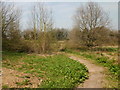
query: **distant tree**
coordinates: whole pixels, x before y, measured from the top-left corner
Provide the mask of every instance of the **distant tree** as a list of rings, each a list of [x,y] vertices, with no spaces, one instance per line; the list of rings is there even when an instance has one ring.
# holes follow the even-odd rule
[[[52,17],[52,11],[49,11],[44,5],[44,4],[39,3],[38,6],[38,13],[39,11],[38,16],[38,18],[39,22],[38,20],[39,24],[40,30],[42,34],[40,35],[40,39],[42,42],[41,41],[42,47],[42,52],[45,53],[50,47],[50,41],[52,40],[50,40],[48,31],[52,30],[53,26],[53,24],[52,20],[53,22]]]
[[[80,40],[81,38],[81,31],[77,28],[73,28],[69,33],[68,37],[69,35],[68,39],[69,37],[69,44],[68,42],[67,47],[72,48],[77,48],[81,45],[82,41],[81,43],[82,40]]]
[[[82,6],[78,8],[75,15],[74,16],[74,24],[75,22],[74,27],[78,29],[83,33],[81,35],[83,36],[81,37],[83,41],[81,42],[88,47],[92,47],[98,44],[95,43],[97,39],[95,36],[95,32],[99,29],[99,31],[100,31],[109,25],[109,18],[108,16],[98,4],[94,2],[89,2],[85,5],[87,6]],[[104,33],[103,31],[102,33]]]
[[[52,33],[48,33],[52,30],[53,30],[53,22],[52,15],[52,11],[48,10],[45,6],[44,3],[38,3],[33,6],[33,10],[31,12],[31,20],[32,24],[31,25],[33,30],[33,34],[34,44],[35,52],[40,53],[46,53],[50,49],[52,41],[51,34]]]
[[[64,40],[68,39],[68,30],[63,28],[59,29],[60,28],[56,28],[54,32],[55,32],[56,39],[59,40]]]

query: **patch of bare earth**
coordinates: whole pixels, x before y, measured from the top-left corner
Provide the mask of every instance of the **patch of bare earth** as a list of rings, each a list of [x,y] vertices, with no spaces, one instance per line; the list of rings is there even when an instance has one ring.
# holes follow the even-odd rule
[[[85,80],[85,82],[81,85],[78,86],[78,88],[103,88],[105,83],[106,83],[105,78],[105,77],[104,73],[103,73],[105,69],[102,67],[98,66],[94,64],[90,61],[81,59],[76,56],[70,56],[71,59],[76,60],[83,64],[88,68],[89,74],[89,79]]]
[[[2,86],[5,87],[3,86],[8,86],[10,88],[26,88],[24,87],[33,88],[38,88],[39,84],[40,85],[42,81],[42,79],[30,74],[26,73],[19,72],[15,70],[9,69],[3,67],[2,70]]]

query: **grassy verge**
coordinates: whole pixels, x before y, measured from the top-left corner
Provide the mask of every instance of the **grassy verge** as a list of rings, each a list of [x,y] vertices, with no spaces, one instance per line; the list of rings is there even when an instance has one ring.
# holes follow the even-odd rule
[[[106,50],[103,49],[105,48],[101,49],[99,47],[99,53],[95,51],[98,49],[92,51],[88,50],[76,50],[78,51],[74,50],[70,50],[70,49],[65,51],[65,52],[74,54],[80,56],[82,56],[84,58],[95,61],[95,63],[105,67],[110,71],[106,73],[108,75],[107,79],[109,79],[109,82],[111,80],[115,83],[107,86],[109,87],[112,88],[114,87],[114,88],[118,87],[118,75],[120,75],[120,67],[117,62],[117,61],[108,57],[103,55],[104,54],[100,53],[105,51],[107,53],[114,52],[115,53],[116,52],[117,54],[117,49],[113,48],[115,49],[111,48],[107,48],[107,50],[105,47]]]
[[[82,83],[87,77],[88,79],[88,71],[84,65],[79,63],[79,62],[73,60],[68,58],[67,56],[63,55],[58,55],[45,57],[33,55],[28,55],[24,53],[19,53],[7,52],[3,52],[3,67],[14,69],[25,73],[29,73],[33,74],[38,77],[42,78],[42,84],[38,87],[43,88],[72,88],[76,86],[80,83]]]

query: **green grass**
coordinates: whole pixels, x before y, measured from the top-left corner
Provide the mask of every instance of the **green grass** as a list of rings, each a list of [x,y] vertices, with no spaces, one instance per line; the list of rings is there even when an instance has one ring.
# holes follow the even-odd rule
[[[105,67],[109,67],[108,68],[111,72],[112,73],[117,76],[120,74],[120,66],[118,64],[114,64],[115,60],[110,60],[108,57],[104,56],[100,55],[102,54],[97,55],[96,53],[92,51],[90,51],[82,52],[84,51],[80,52],[81,51],[77,52],[79,51],[75,51],[68,49],[70,50],[66,50],[66,52],[71,53],[82,56],[88,59],[94,60],[95,61],[101,65]]]
[[[102,51],[113,52],[117,52],[118,50],[118,48],[108,47],[103,47],[101,48],[100,47],[92,49],[95,51]]]
[[[72,88],[83,82],[84,80],[88,78],[88,71],[86,67],[78,62],[74,60],[68,58],[67,56],[63,55],[58,55],[46,57],[47,58],[33,55],[28,55],[24,53],[19,53],[7,52],[3,52],[3,67],[5,67],[15,69],[22,72],[27,73],[33,74],[40,78],[42,78],[43,81],[42,84],[38,87],[43,88]],[[22,62],[21,66],[19,67],[16,66]],[[22,83],[17,83],[20,84]]]
[[[114,86],[117,86],[118,77],[120,74],[120,66],[116,63],[115,62],[117,61],[109,59],[108,57],[104,56],[100,53],[101,54],[96,54],[96,52],[94,51],[88,51],[90,50],[82,51],[84,50],[80,51],[72,50],[69,49],[65,51],[65,52],[74,54],[80,56],[81,56],[87,59],[95,61],[95,63],[105,67],[108,68],[108,69],[111,74],[110,78],[112,75],[112,78],[115,82],[116,80],[116,85]],[[111,52],[110,50],[109,52]],[[117,51],[116,52],[117,54]]]

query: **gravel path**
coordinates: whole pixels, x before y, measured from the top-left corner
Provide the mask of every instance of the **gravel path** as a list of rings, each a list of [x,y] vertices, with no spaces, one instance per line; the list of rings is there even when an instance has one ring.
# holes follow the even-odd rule
[[[78,86],[78,88],[103,88],[104,84],[103,86],[104,82],[104,73],[103,75],[104,68],[96,65],[92,63],[90,62],[92,61],[86,60],[81,59],[76,56],[71,56],[68,58],[74,59],[72,60],[76,60],[83,64],[88,68],[89,74],[89,79],[86,80],[83,84]]]

